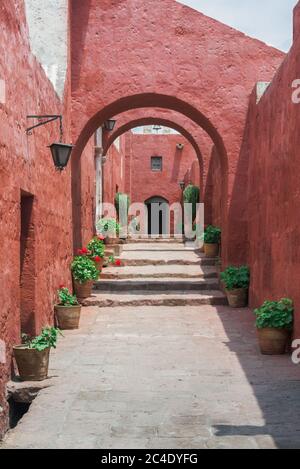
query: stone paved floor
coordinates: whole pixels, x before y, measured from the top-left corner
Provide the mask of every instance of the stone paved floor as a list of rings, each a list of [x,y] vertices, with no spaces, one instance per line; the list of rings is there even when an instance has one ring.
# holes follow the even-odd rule
[[[66,332],[57,349],[52,355],[51,370],[53,386],[41,392],[17,427],[7,435],[3,448],[190,448],[300,448],[300,389],[299,368],[291,364],[290,357],[264,357],[259,354],[253,324],[253,313],[248,310],[232,310],[226,307],[153,307],[108,309],[84,308],[80,331]]]

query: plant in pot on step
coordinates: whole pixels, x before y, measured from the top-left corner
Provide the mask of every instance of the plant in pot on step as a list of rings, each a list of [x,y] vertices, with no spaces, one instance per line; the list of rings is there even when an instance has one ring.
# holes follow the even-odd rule
[[[55,314],[58,326],[62,330],[71,330],[79,328],[80,317],[81,311],[81,306],[78,301],[75,295],[72,295],[69,290],[69,289],[62,285],[57,292],[57,295],[59,300],[58,304],[54,306]]]
[[[16,346],[13,347],[14,356],[17,364],[21,380],[26,381],[40,381],[45,380],[48,376],[49,360],[50,348],[56,348],[57,338],[60,333],[59,329],[52,327],[47,327],[42,330],[41,335],[31,338],[28,335],[22,334],[22,345]]]
[[[105,258],[105,252],[104,237],[101,235],[97,236],[95,236],[89,243],[87,247],[88,251],[89,251],[88,255],[95,263],[100,275],[101,272],[104,264]]]
[[[221,273],[221,280],[223,283],[227,297],[229,305],[233,308],[242,308],[248,306],[248,292],[250,280],[250,272],[248,266],[242,266],[238,267],[230,266],[225,271]]]
[[[105,243],[108,244],[119,244],[120,241],[119,236],[120,230],[120,226],[118,222],[113,218],[108,218],[110,219],[102,218],[97,224],[97,231],[102,235],[105,237]]]
[[[221,229],[217,227],[210,225],[205,229],[205,231],[203,236],[204,240],[204,250],[206,257],[217,257],[219,254],[219,248],[221,237]]]
[[[265,301],[261,307],[255,310],[256,318],[256,325],[260,349],[262,354],[267,355],[281,355],[285,353],[290,339],[293,327],[294,306],[292,299],[284,298],[279,301]]]
[[[91,296],[91,293],[94,281],[98,280],[99,276],[99,272],[94,262],[86,255],[80,255],[75,257],[71,265],[71,269],[73,277],[74,287],[75,293],[77,298],[79,302]]]

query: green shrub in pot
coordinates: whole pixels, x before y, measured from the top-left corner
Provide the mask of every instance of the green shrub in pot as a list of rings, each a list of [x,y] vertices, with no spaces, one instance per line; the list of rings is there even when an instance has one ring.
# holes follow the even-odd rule
[[[248,292],[250,280],[250,272],[248,266],[229,266],[225,271],[221,273],[221,280],[225,288],[226,293],[228,301],[230,306],[234,308],[239,308],[246,307],[248,303]]]
[[[294,319],[294,305],[292,300],[288,298],[283,298],[278,301],[265,301],[261,307],[255,310],[256,320],[256,324],[260,348],[262,353],[268,355],[280,355],[285,353],[293,327]]]

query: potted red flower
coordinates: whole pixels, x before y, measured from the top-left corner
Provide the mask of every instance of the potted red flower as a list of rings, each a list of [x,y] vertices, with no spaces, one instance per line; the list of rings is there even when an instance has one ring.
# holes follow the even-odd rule
[[[88,256],[94,261],[99,272],[100,274],[101,272],[104,264],[105,258],[105,252],[104,237],[101,235],[93,238],[89,243],[87,247],[88,252]]]
[[[55,311],[55,314],[58,325],[61,330],[71,330],[79,328],[80,317],[81,311],[81,306],[78,301],[75,295],[72,295],[69,291],[69,289],[62,285],[61,285],[57,293],[58,298],[60,302],[54,307]]]

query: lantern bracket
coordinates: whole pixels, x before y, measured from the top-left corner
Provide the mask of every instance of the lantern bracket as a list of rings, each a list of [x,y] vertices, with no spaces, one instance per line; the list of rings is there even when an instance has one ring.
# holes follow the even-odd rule
[[[63,136],[63,116],[61,115],[29,115],[28,114],[27,119],[38,119],[40,122],[26,129],[27,136],[28,135],[32,135],[32,130],[39,127],[59,119],[60,121],[60,142],[62,142]]]

